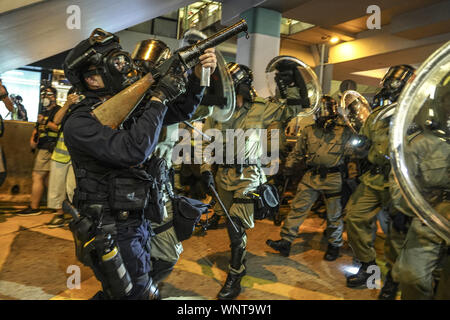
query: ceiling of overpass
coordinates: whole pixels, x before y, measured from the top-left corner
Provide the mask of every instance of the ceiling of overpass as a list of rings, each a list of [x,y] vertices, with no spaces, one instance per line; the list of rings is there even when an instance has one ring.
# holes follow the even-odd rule
[[[296,20],[306,27],[298,28],[289,28],[281,35],[282,41],[288,41],[302,47],[299,52],[310,51],[309,61],[314,61],[317,66],[317,45],[324,44],[330,47],[329,62],[334,64],[334,76],[336,80],[346,76],[367,84],[377,83],[382,70],[398,62],[403,63],[419,64],[435,49],[450,39],[450,0],[259,0],[221,0],[222,6],[233,5],[239,8],[257,6],[281,12],[284,19]],[[99,0],[95,1],[81,0],[77,2],[81,8],[83,26],[81,30],[68,30],[65,26],[68,15],[65,10],[74,1],[66,0],[18,0],[14,1],[0,1],[0,42],[2,46],[0,53],[0,72],[23,66],[59,53],[69,49],[88,35],[96,27],[101,27],[109,31],[117,32],[179,9],[195,2],[187,0]],[[367,7],[375,3],[381,10],[380,19],[381,30],[368,30],[367,23],[368,16]],[[329,40],[335,36],[338,40],[337,44],[330,44]]]
[[[400,63],[420,64],[435,50],[445,42],[450,40],[450,1],[436,0],[379,0],[375,1],[371,0],[297,0],[287,1],[267,0],[259,6],[281,12],[284,17],[315,25],[313,27],[294,34],[283,36],[284,40],[295,41],[300,45],[308,47],[323,44],[333,47],[328,41],[334,37],[339,37],[339,42],[336,46],[355,47],[350,50],[342,51],[346,54],[335,55],[341,50],[330,50],[330,62],[334,63],[333,78],[337,80],[348,78],[367,84],[376,85],[386,67]],[[370,14],[366,13],[368,6],[375,4],[380,8],[380,30],[368,30],[367,21]],[[395,46],[391,43],[402,43],[403,46]],[[355,54],[364,51],[363,56]],[[369,48],[374,48],[373,54]],[[386,48],[380,52],[379,48]]]

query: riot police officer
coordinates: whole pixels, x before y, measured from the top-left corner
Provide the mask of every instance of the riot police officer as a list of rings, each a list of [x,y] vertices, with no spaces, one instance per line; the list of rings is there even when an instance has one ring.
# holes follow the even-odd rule
[[[408,144],[404,148],[411,160],[408,168],[409,174],[417,179],[420,195],[429,203],[437,213],[449,220],[450,214],[450,74],[447,74],[436,88],[434,95],[434,99],[428,98],[425,102],[415,119],[418,130],[408,137]],[[407,231],[406,239],[392,271],[394,279],[398,279],[401,292],[401,298],[411,300],[434,299],[448,299],[450,267],[449,262],[449,245],[436,233],[416,216],[401,194],[397,184],[393,184],[391,189],[393,196],[393,204],[412,221]],[[433,284],[433,273],[444,259],[448,259],[442,266],[442,274],[436,291]]]
[[[298,114],[303,107],[308,107],[307,97],[300,97],[299,91],[293,79],[286,83],[288,95],[296,103],[283,105],[279,103],[274,103],[257,96],[252,84],[253,78],[251,70],[246,66],[231,62],[227,66],[229,71],[232,76],[236,92],[236,110],[228,121],[220,123],[211,118],[207,118],[204,126],[205,130],[212,128],[220,130],[224,141],[220,145],[224,157],[234,155],[234,164],[228,163],[224,160],[218,166],[215,181],[212,172],[211,164],[205,163],[201,166],[202,176],[206,186],[214,186],[217,181],[217,191],[232,219],[227,221],[227,228],[230,241],[231,255],[228,275],[225,284],[218,294],[218,299],[232,299],[238,296],[241,290],[240,281],[246,273],[245,258],[247,241],[246,230],[254,227],[254,201],[251,194],[259,186],[267,180],[258,160],[262,153],[262,143],[259,134],[261,128],[265,128],[271,123],[276,120],[286,121]],[[227,130],[250,130],[249,135],[243,144],[238,145],[228,140],[236,139],[226,134]],[[217,204],[214,210],[217,214],[224,214]],[[243,155],[243,159],[238,159],[238,155]],[[232,144],[234,149],[230,150],[225,148],[231,148]]]
[[[151,257],[152,267],[150,275],[156,285],[158,284],[169,276],[183,251],[183,246],[177,237],[175,230],[173,221],[174,217],[174,189],[171,176],[172,160],[172,152],[175,144],[178,138],[178,123],[163,127],[158,142],[150,160],[163,170],[153,174],[159,184],[159,189],[162,203],[164,204],[163,210],[163,214],[160,221],[151,221],[151,225],[154,235],[151,239]],[[132,57],[137,64],[148,69],[154,69],[161,63],[170,57],[171,53],[166,44],[160,40],[151,39],[142,41],[138,43]],[[211,55],[211,60],[206,62],[205,66],[211,68],[212,74],[216,67],[216,57]],[[192,118],[195,118],[201,108],[201,104],[194,113]],[[214,48],[205,50],[207,54],[215,53]]]
[[[149,275],[151,269],[149,239],[151,232],[146,216],[150,213],[148,203],[156,199],[148,199],[153,181],[147,170],[146,161],[155,148],[163,124],[169,124],[189,119],[201,99],[203,91],[193,72],[188,78],[187,93],[177,101],[177,97],[185,91],[186,81],[183,75],[170,72],[163,76],[152,90],[150,99],[144,98],[137,107],[142,111],[138,117],[129,122],[123,130],[116,130],[102,124],[90,113],[101,103],[136,81],[136,71],[130,55],[121,48],[118,37],[100,29],[96,29],[87,40],[80,42],[68,55],[64,64],[65,75],[73,85],[77,87],[85,97],[81,102],[71,107],[63,123],[65,142],[71,155],[77,184],[73,201],[82,218],[92,227],[76,230],[77,224],[70,225],[77,243],[81,243],[81,247],[77,248],[78,259],[92,268],[96,276],[102,282],[103,292],[97,293],[96,298],[117,299],[143,299],[156,298],[158,294]],[[116,272],[116,266],[120,272]]]
[[[323,96],[321,107],[315,116],[315,124],[305,127],[294,148],[287,158],[284,176],[291,176],[295,173],[293,169],[303,162],[303,166],[307,171],[298,185],[296,194],[291,205],[291,209],[283,225],[280,233],[281,239],[274,241],[270,239],[265,243],[285,256],[289,256],[291,244],[297,236],[299,228],[306,218],[312,206],[322,194],[325,198],[325,203],[327,211],[328,246],[324,259],[330,262],[338,258],[339,250],[343,243],[342,237],[343,229],[341,198],[343,175],[345,171],[345,158],[349,153],[348,143],[353,135],[348,127],[338,122],[337,102],[329,96]]]
[[[414,68],[407,65],[392,66],[381,81],[382,88],[376,95],[372,106],[373,110],[363,125],[360,131],[360,144],[358,148],[359,158],[367,158],[369,163],[368,169],[360,178],[361,182],[351,196],[344,211],[349,244],[353,251],[355,258],[361,262],[361,266],[356,274],[347,277],[347,286],[351,288],[365,286],[370,275],[367,271],[368,266],[376,265],[375,259],[376,254],[373,244],[373,230],[375,226],[375,217],[380,208],[389,209],[391,200],[389,189],[390,160],[389,155],[389,133],[390,127],[389,118],[380,116],[381,112],[386,112],[385,108],[392,108],[392,103],[396,102],[403,88],[414,73]],[[388,235],[387,243],[389,247],[387,259],[392,262],[387,266],[391,268],[402,242],[401,237],[394,238]],[[398,212],[391,210],[390,215],[395,216]],[[390,273],[386,278],[390,280]],[[397,246],[389,241],[397,243]]]

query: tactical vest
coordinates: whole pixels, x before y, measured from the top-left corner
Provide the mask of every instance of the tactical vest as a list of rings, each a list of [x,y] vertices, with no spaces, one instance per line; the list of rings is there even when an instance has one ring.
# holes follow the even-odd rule
[[[74,192],[73,203],[82,214],[90,215],[92,205],[101,205],[103,214],[114,216],[120,212],[128,214],[142,214],[151,221],[158,220],[163,213],[163,208],[164,204],[161,197],[160,188],[162,178],[152,171],[163,165],[158,165],[159,158],[152,159],[139,167],[129,168],[116,168],[91,157],[87,154],[77,153],[72,153],[72,162],[76,180],[76,187]],[[98,99],[86,98],[80,103],[69,109],[62,123],[62,128],[70,116],[78,112],[89,112],[94,109]]]
[[[44,122],[43,124],[39,124],[38,128],[39,134],[39,139],[42,139],[48,137],[50,141],[51,140],[56,140],[57,136],[58,136],[58,132],[55,132],[46,127],[49,121],[49,116],[48,114],[44,116]],[[53,107],[56,108],[56,107],[57,106]]]

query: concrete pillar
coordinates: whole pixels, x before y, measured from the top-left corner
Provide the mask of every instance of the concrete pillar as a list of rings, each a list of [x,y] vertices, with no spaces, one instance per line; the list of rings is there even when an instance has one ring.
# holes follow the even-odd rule
[[[333,64],[328,64],[329,58],[329,46],[326,44],[321,44],[318,49],[319,61],[318,65],[314,68],[314,70],[318,78],[322,88],[322,94],[326,95],[330,94],[331,88],[331,82],[333,79]]]
[[[249,39],[246,39],[245,35],[240,35],[237,42],[237,48],[236,61],[237,63],[246,65],[252,69],[254,77],[254,86],[259,95],[267,98],[270,94],[266,82],[265,69],[269,61],[274,57],[279,55],[280,47],[280,35],[281,13],[267,9],[258,7],[247,10],[241,13],[241,17],[247,21],[248,27]]]

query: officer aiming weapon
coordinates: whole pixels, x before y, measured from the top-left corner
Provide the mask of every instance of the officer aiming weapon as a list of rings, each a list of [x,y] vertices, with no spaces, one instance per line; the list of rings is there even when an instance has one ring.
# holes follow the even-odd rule
[[[248,27],[244,19],[229,27],[222,30],[208,38],[192,45],[178,50],[173,56],[166,60],[157,68],[155,73],[148,73],[143,77],[114,96],[95,109],[93,113],[102,124],[115,128],[119,127],[127,118],[138,104],[153,84],[157,83],[160,79],[170,72],[177,71],[177,73],[182,74],[183,70],[187,70],[192,68],[199,63],[199,58],[205,50],[216,46],[241,32],[246,32]]]

